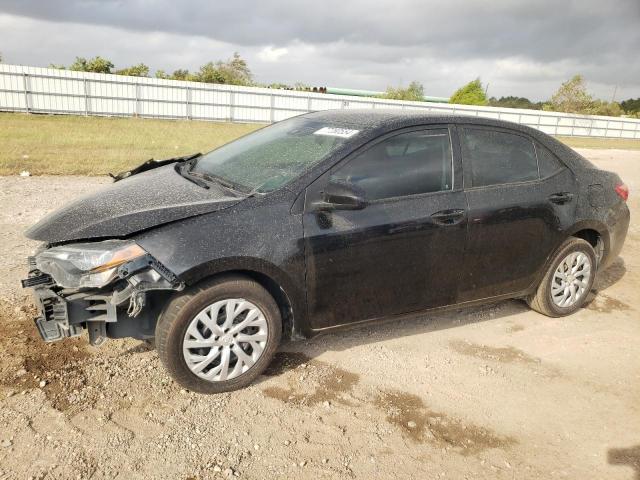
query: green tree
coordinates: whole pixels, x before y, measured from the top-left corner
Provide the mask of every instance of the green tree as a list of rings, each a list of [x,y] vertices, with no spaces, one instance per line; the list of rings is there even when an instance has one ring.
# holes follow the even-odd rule
[[[592,115],[620,116],[624,111],[617,102],[609,102],[595,99],[587,90],[583,75],[574,75],[571,79],[563,83],[548,102],[543,107],[544,110],[569,113]]]
[[[453,104],[474,105],[487,105],[487,100],[484,89],[480,80],[480,78],[477,78],[457,90],[450,98],[449,103]]]
[[[235,52],[232,58],[224,62],[221,61],[217,62],[218,71],[223,80],[221,83],[236,85],[243,85],[247,86],[253,84],[253,76],[245,60],[241,58],[238,52]]]
[[[76,57],[75,61],[69,68],[69,70],[76,71],[90,72],[99,73],[111,73],[114,66],[112,62],[99,56],[87,60],[86,58],[82,57]]]
[[[595,100],[592,104],[589,110],[589,114],[595,115],[614,116],[621,116],[624,112],[620,104],[616,102],[608,102],[600,100]]]
[[[424,88],[422,84],[416,81],[412,81],[406,88],[399,87],[395,88],[390,86],[386,89],[385,93],[379,96],[380,98],[397,100],[412,101],[424,101]]]
[[[208,62],[200,67],[199,72],[195,74],[196,80],[197,81],[205,83],[224,83],[220,74],[214,62]]]
[[[191,81],[199,81],[197,80],[196,75],[192,74],[186,69],[177,69],[179,70],[175,70],[169,78],[174,80]]]
[[[508,96],[504,97],[504,96],[498,99],[494,97],[491,97],[488,102],[490,106],[506,108],[511,108],[530,109],[539,110],[542,108],[543,102],[535,102],[535,103],[524,97]]]
[[[571,79],[563,83],[560,87],[553,95],[550,101],[543,106],[544,110],[568,113],[589,114],[591,112],[594,101],[593,97],[588,93],[584,79],[581,75],[574,75]]]
[[[149,73],[149,67],[141,62],[140,64],[124,68],[116,71],[115,73],[119,75],[123,75],[141,77],[148,77]]]
[[[627,115],[635,115],[640,114],[640,97],[635,99],[631,98],[621,102],[620,103],[621,106]]]
[[[278,82],[274,82],[267,85],[264,85],[265,88],[277,89],[292,90],[294,88],[286,84]]]
[[[231,59],[224,61],[210,62],[200,67],[199,71],[195,76],[195,80],[206,83],[214,83],[234,85],[253,85],[253,78],[250,70],[245,60],[236,52]]]

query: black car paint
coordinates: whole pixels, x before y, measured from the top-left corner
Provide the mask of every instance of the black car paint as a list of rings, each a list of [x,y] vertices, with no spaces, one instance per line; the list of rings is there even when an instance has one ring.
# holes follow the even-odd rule
[[[628,208],[613,191],[617,175],[592,168],[580,155],[554,139],[532,128],[492,119],[374,111],[329,111],[307,114],[320,122],[359,129],[360,133],[320,163],[275,192],[231,199],[224,190],[204,190],[180,176],[171,165],[133,176],[45,218],[28,232],[28,236],[50,244],[111,237],[131,238],[189,286],[211,275],[241,271],[263,283],[281,302],[284,314],[293,320],[290,333],[307,336],[336,326],[428,309],[530,294],[540,279],[554,250],[571,234],[587,229],[595,230],[603,240],[606,263],[620,252],[629,221]],[[326,183],[327,172],[354,153],[391,132],[434,126],[450,128],[454,157],[454,190],[370,203],[364,210],[315,211],[310,207]],[[458,136],[464,125],[478,125],[518,132],[549,148],[568,168],[548,179],[511,185],[464,189],[462,153]],[[452,209],[464,212],[451,224],[438,224],[431,215]],[[551,203],[549,196],[567,191],[575,196],[565,204]],[[594,194],[593,185],[602,185],[602,195]],[[168,296],[155,296],[154,302],[164,302]]]
[[[575,210],[575,202],[554,205],[548,198],[557,192],[569,190],[577,195],[575,180],[570,172],[566,169],[551,178],[545,180],[470,189],[466,191],[469,207],[469,218],[464,266],[465,274],[459,285],[459,301],[468,301],[502,294],[526,291],[537,277],[540,266],[544,265],[546,258],[564,238],[564,233],[571,225]]]
[[[362,210],[313,211],[312,204],[318,199],[330,173],[361,152],[355,151],[337,164],[307,188],[304,214],[309,326],[315,330],[362,320],[389,316],[397,313],[427,309],[455,303],[455,293],[463,257],[466,232],[466,216],[462,215],[455,220],[444,225],[433,215],[450,210],[465,211],[467,207],[462,185],[460,157],[454,154],[454,186],[452,191],[437,192],[375,201]],[[388,135],[382,135],[372,142],[376,143],[385,139]],[[393,130],[395,134],[416,129]],[[437,270],[438,275],[424,275]],[[449,267],[445,269],[439,268],[446,263]]]
[[[59,209],[31,227],[25,234],[30,238],[45,241],[50,244],[57,244],[80,240],[92,240],[123,237],[170,222],[217,211],[239,202],[243,198],[231,195],[228,191],[221,188],[204,189],[176,173],[176,164],[169,164],[118,181],[94,193],[85,196]]]

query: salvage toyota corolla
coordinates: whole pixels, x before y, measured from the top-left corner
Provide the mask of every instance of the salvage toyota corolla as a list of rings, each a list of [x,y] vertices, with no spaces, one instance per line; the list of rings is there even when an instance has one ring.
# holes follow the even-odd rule
[[[534,310],[554,318],[573,313],[585,303],[597,273],[621,251],[629,224],[628,189],[616,174],[597,169],[580,155],[548,135],[528,127],[491,119],[375,111],[326,111],[303,115],[268,126],[211,152],[159,162],[150,161],[133,170],[115,176],[115,183],[46,217],[26,233],[44,244],[29,260],[30,272],[22,286],[33,288],[40,312],[35,322],[45,342],[80,335],[86,328],[91,344],[98,345],[108,338],[154,339],[161,360],[176,381],[190,390],[212,394],[246,386],[266,368],[283,337],[296,339],[364,321],[394,317],[399,323],[406,313],[514,298],[525,299]]]

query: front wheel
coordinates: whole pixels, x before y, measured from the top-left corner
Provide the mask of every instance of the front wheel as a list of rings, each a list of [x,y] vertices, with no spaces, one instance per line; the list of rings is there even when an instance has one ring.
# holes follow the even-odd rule
[[[596,275],[597,263],[596,253],[591,245],[584,240],[572,237],[563,243],[554,257],[549,268],[533,296],[528,299],[528,303],[531,308],[545,315],[552,317],[558,317],[568,315],[573,313],[583,306],[592,287]]]
[[[172,299],[156,325],[156,343],[159,357],[175,381],[190,390],[201,393],[218,393],[235,390],[249,385],[269,364],[279,344],[282,330],[280,313],[276,302],[262,286],[252,280],[241,277],[227,277],[213,280],[194,287]]]

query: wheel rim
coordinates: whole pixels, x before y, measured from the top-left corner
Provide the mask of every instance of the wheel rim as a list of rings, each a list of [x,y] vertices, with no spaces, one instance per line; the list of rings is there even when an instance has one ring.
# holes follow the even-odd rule
[[[568,255],[561,261],[556,270],[552,279],[551,294],[554,304],[562,308],[572,307],[574,305],[585,296],[591,276],[591,260],[589,256],[582,252],[573,252]]]
[[[264,315],[256,305],[242,298],[234,298],[215,302],[204,309],[193,318],[189,324],[183,340],[183,355],[188,368],[199,377],[212,382],[229,380],[239,376],[248,371],[263,354],[268,338],[268,325]]]

